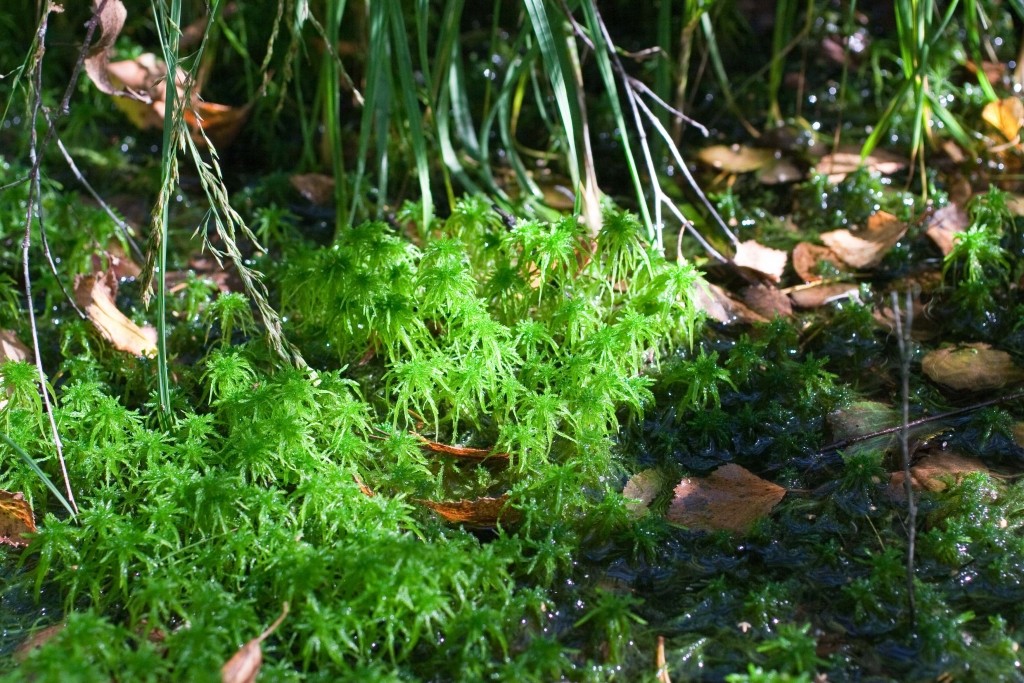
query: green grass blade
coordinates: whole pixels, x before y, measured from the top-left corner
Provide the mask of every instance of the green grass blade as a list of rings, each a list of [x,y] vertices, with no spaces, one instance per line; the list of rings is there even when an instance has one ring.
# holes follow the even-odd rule
[[[0,433],[0,439],[4,442],[15,452],[46,486],[69,513],[72,518],[76,517],[75,512],[68,501],[48,476],[38,465],[33,458],[26,453],[20,446],[5,434]]]
[[[629,128],[626,123],[619,100],[615,76],[609,54],[611,48],[604,23],[599,14],[593,0],[586,0],[583,5],[585,19],[594,45],[595,56],[605,88],[604,94],[612,110],[616,126],[621,133],[620,138],[627,166],[636,196],[643,223],[652,239],[656,237],[646,199],[643,185],[631,146],[628,132]]]
[[[570,94],[570,80],[568,70],[570,60],[567,54],[566,39],[561,35],[557,41],[549,19],[547,8],[548,4],[542,0],[526,0],[525,4],[538,45],[545,73],[554,95],[559,118],[559,129],[554,132],[561,137],[565,147],[569,172],[574,188],[578,191],[581,185],[582,164],[578,146],[578,130],[581,122],[581,118],[575,96],[575,88]]]
[[[405,25],[401,9],[401,3],[396,0],[392,0],[390,15],[391,30],[399,84],[405,109],[409,138],[413,152],[418,176],[422,206],[422,219],[424,228],[428,228],[433,216],[433,203],[431,195],[428,154],[422,123],[422,115],[417,94],[417,90]]]
[[[370,3],[368,7],[369,23],[369,53],[367,57],[367,70],[365,78],[363,111],[361,116],[356,167],[354,178],[354,195],[350,207],[349,223],[354,225],[363,200],[363,194],[360,190],[366,173],[366,166],[372,138],[377,127],[382,126],[387,129],[391,119],[390,108],[391,80],[387,66],[390,62],[390,43],[387,13],[388,2],[380,3]],[[387,190],[386,149],[377,144],[375,159],[378,170],[378,182]],[[382,202],[386,192],[382,190],[379,194]]]

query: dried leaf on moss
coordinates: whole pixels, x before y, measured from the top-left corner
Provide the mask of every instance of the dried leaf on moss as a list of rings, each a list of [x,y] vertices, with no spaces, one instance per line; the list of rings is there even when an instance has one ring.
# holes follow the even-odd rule
[[[24,538],[24,534],[36,533],[36,528],[32,509],[21,492],[12,493],[0,490],[0,544],[16,547],[23,547],[28,545],[28,540]]]
[[[884,150],[878,149],[862,159],[860,148],[854,147],[842,147],[836,152],[822,156],[815,168],[816,173],[827,175],[830,182],[839,182],[849,174],[863,167],[870,171],[885,175],[889,175],[899,172],[910,164],[905,157]]]
[[[1016,365],[1009,353],[995,349],[984,343],[974,343],[959,347],[949,347],[935,350],[926,354],[922,360],[922,370],[931,380],[956,390],[965,390],[978,391],[996,389],[1024,381],[1024,369]]]
[[[819,271],[819,264],[823,262],[832,264],[839,270],[846,270],[846,266],[838,256],[830,248],[806,242],[801,242],[794,247],[791,257],[794,270],[805,282],[820,282],[823,278]]]
[[[998,131],[1007,141],[1018,141],[1021,128],[1024,123],[1024,104],[1019,97],[1012,96],[986,104],[982,111],[982,119]]]
[[[625,485],[622,494],[625,498],[630,499],[626,504],[631,514],[637,517],[642,516],[664,486],[664,476],[657,468],[648,468],[631,476]]]
[[[907,225],[892,214],[880,211],[870,216],[865,227],[855,232],[847,229],[837,230],[821,234],[821,239],[843,262],[855,268],[872,268],[880,263],[887,252],[900,240],[907,230]]]
[[[475,460],[508,460],[510,454],[486,449],[462,446],[449,445],[430,440],[417,433],[413,433],[420,442],[422,447],[430,451],[450,455],[454,457]]]
[[[979,460],[948,451],[940,451],[922,456],[910,469],[912,489],[939,492],[945,490],[951,482],[957,482],[966,474],[977,472],[990,473],[989,469]],[[888,494],[892,500],[900,500],[905,496],[904,485],[904,471],[897,471],[890,474]]]
[[[423,500],[417,501],[433,510],[447,521],[455,523],[464,523],[472,526],[493,527],[500,523],[507,525],[517,523],[520,517],[518,511],[507,507],[508,493],[498,497],[482,497],[474,499],[463,499],[455,501],[445,501],[439,502]]]
[[[753,240],[747,240],[737,245],[736,252],[733,260],[737,265],[753,269],[765,275],[774,282],[779,282],[788,260],[788,254],[784,251],[764,246]]]
[[[700,150],[697,154],[697,158],[702,162],[716,169],[729,173],[741,174],[758,170],[774,161],[774,152],[769,149],[756,148],[743,145],[713,145]]]
[[[7,361],[28,361],[30,357],[31,353],[30,349],[18,339],[13,331],[0,329],[0,363]]]
[[[117,349],[140,356],[151,356],[157,352],[157,337],[156,330],[150,326],[140,327],[124,315],[116,306],[117,281],[111,272],[99,272],[89,275],[76,277],[74,292],[75,300],[84,311],[92,324],[108,342]]]
[[[942,251],[943,256],[948,256],[952,250],[955,235],[965,230],[971,222],[968,215],[962,208],[955,204],[951,204],[934,212],[927,222],[925,233]]]
[[[262,656],[261,643],[278,628],[288,614],[289,608],[288,603],[284,602],[281,615],[260,635],[247,643],[222,666],[221,673],[222,683],[253,683],[256,679],[262,664]]]
[[[769,514],[785,495],[786,490],[782,487],[758,477],[741,466],[729,463],[720,467],[706,477],[684,478],[675,489],[675,496],[665,517],[671,523],[697,530],[742,533],[747,532],[755,522]]]

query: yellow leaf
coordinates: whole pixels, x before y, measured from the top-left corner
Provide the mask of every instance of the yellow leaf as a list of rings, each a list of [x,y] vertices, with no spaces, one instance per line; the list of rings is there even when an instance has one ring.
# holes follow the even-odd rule
[[[1024,119],[1024,105],[1019,97],[1009,97],[1004,99],[988,103],[982,111],[982,119],[1001,133],[1004,138],[1009,141],[1017,141]]]

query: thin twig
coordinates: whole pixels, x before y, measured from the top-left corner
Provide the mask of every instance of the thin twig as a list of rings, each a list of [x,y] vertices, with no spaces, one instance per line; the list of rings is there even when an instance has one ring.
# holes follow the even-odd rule
[[[126,222],[116,215],[110,206],[91,185],[80,170],[58,135],[55,136],[56,143],[70,169],[75,177],[114,223],[128,244],[133,256],[137,262],[143,262],[146,258],[140,247],[131,234],[131,228]],[[49,113],[45,112],[47,122],[51,125]]]
[[[906,428],[911,429],[926,424],[955,417],[984,408],[1024,398],[1024,390],[1009,394],[977,403],[958,409],[935,415],[929,416],[906,422]],[[876,437],[896,433],[904,429],[904,424],[899,425],[844,439],[825,446],[815,453],[816,457],[835,451],[844,449],[852,444],[872,439]]]
[[[911,630],[916,626],[916,605],[914,560],[915,552],[917,511],[912,482],[909,445],[909,382],[912,351],[910,334],[913,321],[913,298],[909,288],[905,293],[906,324],[902,324],[899,308],[899,300],[897,292],[893,291],[891,295],[900,360],[902,408],[900,439],[901,454],[904,478],[904,487],[908,508],[907,532],[908,538],[906,565],[907,594]]]
[[[22,245],[22,262],[25,285],[25,292],[38,380],[69,502],[74,512],[78,512],[63,453],[63,448],[47,386],[46,374],[42,362],[37,322],[32,294],[30,263],[31,236],[34,217],[38,219],[40,231],[44,229],[41,220],[41,163],[42,155],[37,132],[37,126],[42,107],[42,62],[45,51],[45,40],[48,27],[48,18],[51,8],[48,2],[44,7],[37,33],[37,45],[32,59],[33,95],[29,128],[30,132],[29,157],[31,167],[29,173],[29,190],[26,205],[25,229]],[[54,129],[50,126],[43,142],[44,148],[52,136]]]

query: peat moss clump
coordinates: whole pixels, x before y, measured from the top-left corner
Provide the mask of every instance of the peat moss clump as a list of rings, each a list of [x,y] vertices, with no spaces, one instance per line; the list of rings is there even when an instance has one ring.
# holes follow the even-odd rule
[[[268,349],[255,338],[251,309],[230,293],[202,307],[205,335],[197,334],[195,311],[173,330],[172,344],[208,343],[191,365],[176,364],[175,415],[159,419],[148,403],[118,399],[126,367],[109,361],[83,326],[64,330],[80,356],[66,366],[54,410],[81,513],[74,519],[50,511],[21,559],[16,587],[24,595],[45,590],[62,608],[67,628],[10,673],[14,679],[60,676],[71,669],[85,677],[216,679],[220,665],[290,603],[286,624],[263,645],[270,672],[279,678],[383,676],[550,680],[576,668],[588,657],[603,661],[598,640],[615,636],[616,648],[633,623],[631,602],[583,588],[553,590],[557,580],[571,577],[585,547],[596,547],[631,524],[621,496],[611,492],[621,469],[614,442],[622,418],[641,415],[652,399],[650,371],[669,349],[689,343],[700,318],[691,301],[699,276],[691,266],[668,263],[649,248],[634,217],[610,210],[602,233],[593,242],[573,219],[547,224],[526,220],[507,230],[480,201],[467,200],[418,247],[380,222],[353,228],[329,248],[296,247],[280,265],[279,294],[297,343],[322,366],[316,371],[277,368]],[[29,365],[5,364],[3,385],[15,390],[1,412],[9,436],[59,480]],[[510,523],[485,534],[443,523],[421,502],[483,498],[506,495]],[[37,475],[9,456],[0,475],[0,487],[24,491],[40,513],[53,508],[51,495]],[[446,443],[476,443],[509,456],[471,464],[421,447],[427,438]],[[562,595],[588,614],[593,594],[596,614],[553,624],[548,617]],[[579,657],[564,648],[563,639],[594,631],[594,649]],[[9,632],[7,651],[26,633]]]

